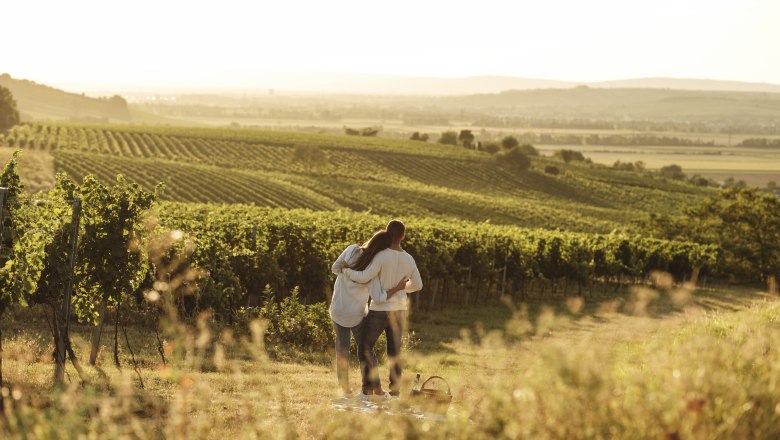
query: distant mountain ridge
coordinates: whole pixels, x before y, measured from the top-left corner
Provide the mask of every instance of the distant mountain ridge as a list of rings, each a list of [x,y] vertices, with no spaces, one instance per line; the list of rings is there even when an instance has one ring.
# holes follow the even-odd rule
[[[0,85],[9,89],[15,99],[23,121],[36,120],[65,120],[87,122],[129,121],[131,118],[127,103],[122,97],[116,95],[109,98],[95,98],[68,92],[32,81],[12,78],[8,73],[0,75]]]
[[[780,93],[780,85],[776,84],[704,79],[676,78],[642,78],[638,79],[632,79],[609,81],[605,81],[587,84],[592,87],[607,88],[641,88],[662,89],[683,90],[716,91],[756,92],[775,93]]]
[[[291,90],[331,93],[426,95],[463,95],[489,93],[498,93],[511,90],[552,89],[566,89],[584,85],[596,88],[634,88],[657,89],[715,91],[753,92],[780,93],[780,84],[757,83],[721,80],[682,78],[643,78],[620,80],[589,82],[580,82],[492,75],[452,78],[379,75],[357,75],[328,73],[320,75],[315,79],[301,77],[287,87]],[[274,87],[281,90],[286,87]]]

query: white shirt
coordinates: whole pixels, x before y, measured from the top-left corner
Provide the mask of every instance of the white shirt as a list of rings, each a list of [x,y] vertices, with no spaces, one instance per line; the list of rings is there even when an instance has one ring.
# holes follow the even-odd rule
[[[372,299],[370,309],[377,311],[389,311],[408,310],[408,301],[406,293],[414,292],[421,290],[423,286],[420,274],[413,257],[402,250],[394,250],[388,248],[376,254],[369,266],[363,271],[357,271],[350,269],[344,269],[343,274],[353,281],[365,283],[377,278],[381,281],[378,286],[373,284],[369,285]],[[386,291],[395,287],[404,278],[408,279],[405,289],[395,294],[388,301],[377,301],[376,298],[385,299]]]
[[[382,289],[378,276],[363,283],[354,282],[342,274],[341,263],[345,262],[351,265],[355,263],[364,250],[358,246],[353,244],[346,248],[333,264],[331,269],[333,273],[338,275],[334,284],[333,297],[329,309],[332,320],[343,327],[356,327],[368,313],[368,297],[374,294],[373,301],[379,301],[386,297],[386,292]]]

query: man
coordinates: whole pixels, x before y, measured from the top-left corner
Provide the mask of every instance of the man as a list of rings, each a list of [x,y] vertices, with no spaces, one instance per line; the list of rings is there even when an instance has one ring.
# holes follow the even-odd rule
[[[387,354],[390,361],[390,396],[399,396],[402,371],[400,356],[403,336],[406,330],[408,315],[408,302],[407,293],[418,291],[423,287],[420,274],[413,257],[402,249],[401,243],[405,238],[405,226],[400,221],[394,220],[387,225],[386,230],[391,236],[391,246],[377,254],[363,272],[345,268],[342,273],[354,282],[366,283],[378,276],[381,283],[373,283],[372,288],[390,291],[398,284],[398,280],[404,278],[408,279],[404,289],[394,294],[388,294],[380,291],[372,292],[372,297],[388,298],[386,301],[372,301],[367,315],[364,321],[362,341],[358,345],[358,352],[361,362],[361,371],[363,378],[363,394],[367,396],[374,395],[384,395],[377,369],[378,365],[373,348],[380,335],[384,332],[387,340]]]

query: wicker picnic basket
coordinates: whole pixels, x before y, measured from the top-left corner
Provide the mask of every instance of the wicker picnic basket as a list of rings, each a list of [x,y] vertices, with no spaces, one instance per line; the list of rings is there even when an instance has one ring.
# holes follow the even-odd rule
[[[417,402],[421,406],[428,410],[432,410],[438,412],[446,412],[452,400],[451,388],[447,381],[442,376],[429,376],[419,387],[412,390],[411,395]]]

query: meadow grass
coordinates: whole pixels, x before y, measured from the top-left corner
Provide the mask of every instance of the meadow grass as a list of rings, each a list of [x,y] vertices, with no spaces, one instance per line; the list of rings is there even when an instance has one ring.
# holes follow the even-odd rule
[[[415,342],[407,353],[404,390],[410,389],[414,372],[443,375],[452,385],[454,400],[444,422],[394,415],[335,411],[328,405],[338,394],[331,353],[284,352],[269,358],[263,345],[261,325],[254,325],[251,337],[212,323],[207,315],[193,323],[176,323],[165,342],[168,364],[162,365],[152,325],[140,323],[126,328],[140,372],[136,373],[120,327],[119,336],[121,370],[113,366],[113,329],[107,326],[97,367],[85,367],[88,384],[80,384],[76,370],[68,366],[68,387],[53,391],[50,336],[38,310],[26,311],[3,323],[6,416],[0,428],[8,438],[472,438],[676,438],[767,438],[780,433],[780,392],[776,384],[778,357],[771,345],[780,333],[780,306],[768,294],[752,289],[672,289],[665,292],[633,287],[630,292],[600,293],[584,301],[580,297],[536,299],[520,304],[497,304],[476,308],[414,314],[410,326]],[[88,353],[88,326],[73,327],[76,353]],[[355,388],[359,385],[357,367],[353,361],[350,380]],[[403,397],[393,405],[410,405],[409,397]]]

